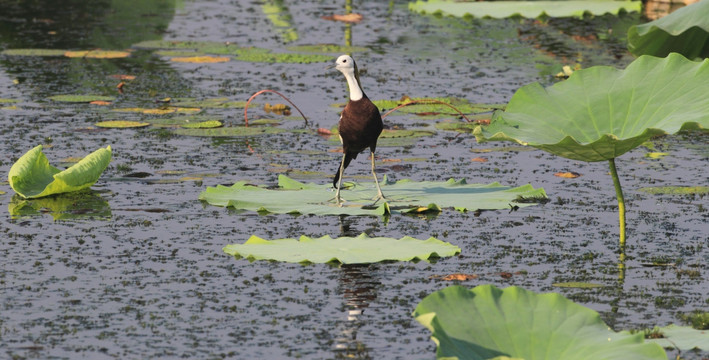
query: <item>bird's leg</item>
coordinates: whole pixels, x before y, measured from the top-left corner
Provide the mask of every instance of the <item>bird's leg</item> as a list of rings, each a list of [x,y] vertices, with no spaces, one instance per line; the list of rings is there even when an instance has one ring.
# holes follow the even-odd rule
[[[337,186],[335,198],[334,198],[330,200],[335,200],[336,203],[340,206],[341,206],[343,202],[340,196],[340,193],[342,181],[344,170],[344,165],[346,156],[346,152],[343,152],[343,156],[340,167],[339,168],[339,175],[338,184]]]
[[[378,192],[378,195],[372,199],[376,202],[375,203],[381,199],[385,199],[385,198],[380,187],[375,170],[375,156],[374,152],[371,152],[371,169]]]

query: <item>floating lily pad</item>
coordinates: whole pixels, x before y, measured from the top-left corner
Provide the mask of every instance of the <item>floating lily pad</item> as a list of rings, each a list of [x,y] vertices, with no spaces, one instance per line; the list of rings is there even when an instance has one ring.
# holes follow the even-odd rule
[[[585,161],[599,161],[613,159],[638,146],[654,136],[675,133],[683,129],[709,129],[709,87],[709,59],[702,62],[693,62],[678,54],[672,54],[666,58],[643,56],[635,60],[624,71],[607,66],[596,66],[574,72],[568,79],[545,89],[538,82],[524,86],[514,94],[505,111],[496,111],[489,126],[475,128],[474,133],[478,141],[505,140],[535,147],[571,159]]]
[[[285,129],[272,127],[223,127],[219,128],[199,129],[178,129],[174,132],[179,135],[206,137],[227,137],[250,136],[269,134],[275,134],[289,131]]]
[[[530,184],[514,188],[503,186],[498,183],[485,184],[467,184],[464,180],[441,182],[400,180],[396,182],[383,181],[381,188],[387,198],[374,206],[371,199],[377,192],[374,183],[345,183],[341,195],[345,202],[343,206],[336,205],[332,200],[334,196],[331,184],[303,183],[279,174],[278,189],[270,189],[251,185],[245,181],[240,181],[229,187],[225,186],[209,187],[199,195],[199,199],[214,205],[265,213],[294,213],[328,215],[383,215],[395,212],[419,212],[425,207],[432,211],[440,211],[444,208],[453,208],[459,211],[486,209],[507,209],[513,204],[520,207],[534,205],[534,203],[516,203],[518,198],[547,198],[543,189],[534,189]]]
[[[66,50],[54,49],[7,49],[0,52],[0,54],[4,55],[13,56],[36,56],[57,57],[64,56]]]
[[[200,56],[178,57],[174,57],[169,60],[175,62],[196,63],[219,63],[231,61],[231,57],[212,56],[208,56]]]
[[[646,193],[651,194],[674,195],[704,194],[709,194],[709,186],[662,186],[658,187],[648,187],[640,188],[639,190]]]
[[[155,108],[118,108],[110,110],[116,112],[137,112],[145,114],[154,115],[163,115],[177,113],[195,113],[203,111],[199,108],[193,108],[177,107],[169,106],[171,107]]]
[[[222,122],[215,120],[211,120],[209,121],[195,122],[182,124],[181,127],[189,129],[201,129],[214,128],[218,128],[223,126]]]
[[[637,56],[645,54],[661,57],[665,57],[673,52],[679,53],[691,59],[709,57],[709,1],[700,1],[679,9],[666,16],[654,21],[640,25],[633,25],[628,31],[628,49]]]
[[[124,58],[130,56],[130,52],[124,51],[100,50],[84,50],[80,51],[65,51],[64,56],[71,58],[88,58],[103,59]]]
[[[283,1],[269,0],[265,0],[261,5],[263,13],[271,22],[273,26],[280,35],[283,43],[291,43],[299,38],[297,31],[294,26],[292,17],[288,9],[285,5]]]
[[[8,178],[11,187],[20,195],[26,198],[38,198],[54,194],[77,191],[92,186],[98,179],[110,162],[111,156],[111,147],[96,150],[74,165],[63,171],[51,166],[42,151],[42,145],[39,145],[26,153],[15,162],[9,171]]]
[[[595,360],[599,359],[614,360],[666,360],[667,356],[662,348],[656,344],[644,342],[642,334],[616,333],[603,322],[597,312],[575,303],[556,293],[538,294],[515,286],[502,289],[489,285],[483,285],[470,289],[460,286],[452,286],[428,295],[417,306],[413,314],[416,320],[432,332],[432,338],[437,345],[436,358],[441,359],[459,359],[478,360],[514,358],[544,360]]]
[[[64,95],[57,95],[49,97],[49,99],[55,101],[60,102],[83,103],[89,103],[93,101],[114,101],[115,97],[110,96],[92,95],[79,95],[68,94]]]
[[[437,101],[451,105],[463,113],[467,114],[479,112],[486,112],[504,108],[506,104],[482,104],[472,103],[465,99],[448,97],[446,98],[410,98],[406,97],[398,100],[374,100],[373,102],[380,110],[387,109],[392,109],[400,105],[415,101]],[[397,110],[406,113],[441,113],[445,115],[453,114],[458,115],[456,111],[445,105],[434,103],[418,103],[410,106],[403,107]]]
[[[370,237],[363,233],[356,237],[339,237],[334,239],[329,236],[314,238],[302,236],[298,239],[288,239],[266,240],[253,235],[243,244],[231,244],[223,248],[224,252],[231,255],[246,258],[250,260],[272,260],[295,263],[327,263],[338,262],[344,264],[363,264],[387,261],[411,261],[421,260],[426,261],[432,258],[452,256],[460,253],[460,248],[449,243],[433,238],[425,240],[419,240],[408,236],[398,239],[383,237]]]
[[[676,348],[682,351],[687,351],[695,349],[699,349],[703,351],[709,351],[709,330],[698,330],[688,326],[684,326],[668,325],[668,326],[656,328],[663,337],[659,338],[646,339],[646,342],[650,342],[655,343],[665,348],[672,349]]]
[[[0,104],[10,104],[19,102],[19,100],[14,99],[10,99],[0,98]]]
[[[197,50],[209,47],[230,46],[222,42],[191,41],[167,40],[147,40],[149,41],[144,41],[134,44],[133,47],[141,49],[192,49]],[[237,45],[230,45],[233,46]]]
[[[499,18],[505,18],[517,15],[528,18],[534,18],[544,15],[552,17],[581,17],[585,14],[602,15],[607,13],[616,14],[622,11],[630,12],[634,11],[640,12],[642,4],[638,1],[587,0],[551,1],[487,1],[481,2],[446,0],[419,1],[409,3],[409,10],[417,12],[460,17],[471,16],[482,18],[486,17]]]
[[[599,288],[604,287],[606,286],[602,284],[583,282],[563,282],[559,283],[555,283],[551,285],[555,287],[570,288],[582,288],[586,289],[591,288]]]
[[[350,53],[370,51],[367,47],[354,46],[349,46],[334,44],[318,44],[316,45],[306,45],[290,46],[286,48],[289,50],[295,52],[305,53],[328,54],[337,54]]]
[[[244,52],[236,56],[236,60],[250,62],[281,63],[302,63],[302,64],[331,61],[333,57],[328,55],[314,54],[282,53]]]
[[[96,123],[95,126],[106,128],[132,128],[145,127],[150,125],[150,123],[146,122],[133,121],[117,120],[110,121],[104,121]]]
[[[221,97],[223,98],[211,98],[200,100],[192,98],[179,98],[171,100],[171,105],[180,107],[193,108],[244,108],[247,101],[231,101],[227,98]]]

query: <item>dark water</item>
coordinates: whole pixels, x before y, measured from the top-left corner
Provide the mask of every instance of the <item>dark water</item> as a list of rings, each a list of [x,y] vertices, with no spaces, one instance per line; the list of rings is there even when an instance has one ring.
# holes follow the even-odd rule
[[[615,196],[606,163],[581,163],[502,143],[477,144],[472,136],[443,131],[405,146],[379,147],[379,159],[420,158],[416,161],[382,162],[377,169],[395,179],[444,180],[452,177],[480,183],[527,184],[545,188],[552,202],[515,211],[487,211],[478,216],[448,210],[433,218],[396,215],[391,218],[258,215],[204,205],[196,199],[206,187],[247,179],[260,184],[275,184],[279,171],[307,181],[328,182],[338,163],[337,144],[317,136],[314,129],[336,125],[338,109],[329,105],[346,100],[346,86],[340,74],[323,71],[325,64],[268,64],[233,61],[217,64],[181,64],[145,50],[135,50],[129,58],[111,60],[0,56],[0,98],[17,99],[16,109],[0,109],[0,172],[7,173],[14,160],[40,143],[53,164],[110,145],[115,150],[112,163],[88,195],[25,203],[3,182],[0,249],[2,302],[0,310],[0,357],[49,359],[248,358],[319,358],[430,359],[436,356],[429,332],[409,316],[420,298],[451,284],[431,277],[459,272],[479,275],[464,286],[491,283],[501,287],[516,285],[540,292],[556,291],[601,313],[604,320],[616,330],[680,323],[677,314],[708,307],[707,198],[695,195],[652,195],[638,190],[646,186],[707,185],[707,135],[690,134],[653,140],[655,150],[669,153],[661,159],[647,159],[648,148],[641,147],[617,159],[627,201],[629,235],[624,280],[619,280]],[[553,20],[545,25],[526,20],[461,20],[419,16],[408,11],[405,3],[355,2],[354,7],[365,19],[352,27],[352,43],[372,50],[356,54],[365,90],[372,99],[451,95],[482,103],[505,103],[519,86],[533,81],[554,82],[545,69],[562,64],[626,66],[631,60],[619,35],[588,42],[583,39],[613,27],[615,35],[640,19],[632,15],[581,20]],[[345,42],[346,25],[319,18],[344,11],[341,6],[312,1],[286,5],[299,39],[283,45],[283,32],[273,27],[258,2],[203,1],[197,2],[0,2],[0,48],[125,49],[140,41],[162,39],[231,42],[282,51],[289,45]],[[59,104],[46,98],[61,93],[116,95],[113,107],[157,107],[155,99],[187,97],[243,100],[262,88],[278,89],[291,98],[312,121],[307,132],[246,138],[216,139],[178,136],[157,127],[101,130],[92,126],[100,120],[144,118],[149,115],[117,113],[90,104]],[[359,266],[302,265],[236,260],[221,251],[226,244],[244,242],[252,233],[265,238],[362,234],[382,236],[438,237],[462,248],[461,256],[430,263],[390,263]],[[434,121],[401,114],[387,118],[388,127],[431,128]],[[205,113],[233,126],[243,122],[242,109],[205,109]],[[554,288],[553,282],[584,281],[606,285],[592,290]],[[348,170],[348,176],[368,177],[368,162],[359,160]],[[136,75],[119,94],[115,74]],[[577,179],[563,179],[552,175],[565,170],[583,174]],[[676,264],[669,267],[643,267],[654,260]],[[284,121],[284,127],[300,127],[300,122]],[[254,108],[253,116],[274,116]],[[487,157],[488,163],[471,162],[474,157]]]

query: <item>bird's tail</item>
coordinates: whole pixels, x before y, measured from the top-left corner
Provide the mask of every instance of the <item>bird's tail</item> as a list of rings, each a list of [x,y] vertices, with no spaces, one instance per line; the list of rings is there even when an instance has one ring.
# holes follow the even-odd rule
[[[357,154],[345,153],[343,173],[344,173],[344,169],[346,169],[350,163],[354,158],[356,158]],[[340,167],[338,166],[337,170],[334,177],[333,183],[333,187],[336,188],[338,187],[338,183],[340,178]]]

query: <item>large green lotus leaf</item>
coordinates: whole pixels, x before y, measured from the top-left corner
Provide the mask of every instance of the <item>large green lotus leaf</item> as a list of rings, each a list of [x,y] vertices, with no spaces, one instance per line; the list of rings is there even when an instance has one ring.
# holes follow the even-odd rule
[[[256,236],[252,236],[243,244],[235,244],[227,245],[223,250],[228,254],[254,260],[272,260],[295,263],[325,263],[338,262],[344,264],[361,264],[395,260],[396,261],[427,260],[431,258],[452,256],[461,252],[460,248],[449,243],[441,241],[432,237],[426,240],[419,240],[408,236],[398,239],[383,237],[370,237],[363,233],[357,237],[340,237],[334,239],[327,235],[319,238],[313,238],[306,236],[302,236],[298,239],[289,239],[265,240]]]
[[[410,10],[423,13],[440,14],[459,17],[465,16],[503,18],[518,15],[528,18],[535,18],[545,14],[552,17],[581,17],[586,13],[597,15],[602,15],[606,13],[617,14],[622,10],[629,12],[641,10],[641,1],[588,0],[564,1],[487,1],[481,2],[446,0],[435,0],[423,1],[419,0],[408,4]]]
[[[662,348],[656,344],[644,343],[643,334],[615,333],[603,322],[597,312],[575,303],[556,293],[539,294],[516,287],[500,289],[490,285],[482,285],[471,289],[460,286],[452,286],[433,293],[422,300],[414,310],[413,317],[433,333],[432,338],[437,345],[437,358],[478,360],[495,358],[501,356],[531,360],[596,360],[600,359],[611,360],[666,360],[667,356]]]
[[[560,156],[583,161],[599,161],[613,159],[634,148],[654,136],[677,132],[682,129],[709,128],[709,70],[709,60],[693,62],[678,54],[672,54],[666,58],[643,56],[635,60],[624,71],[606,66],[596,66],[574,72],[568,79],[545,89],[538,82],[524,86],[513,95],[505,111],[499,111],[494,114],[490,125],[486,127],[476,127],[474,133],[478,141],[506,140],[536,147]]]
[[[384,181],[381,187],[386,198],[385,202],[379,202],[376,206],[372,206],[372,198],[377,192],[374,183],[347,183],[348,187],[343,186],[341,195],[345,202],[342,206],[338,206],[332,201],[334,193],[330,184],[301,183],[284,175],[279,175],[279,189],[270,189],[251,185],[244,181],[240,181],[229,187],[225,186],[209,187],[199,195],[199,199],[214,205],[259,212],[330,215],[383,215],[393,212],[414,212],[439,211],[443,208],[454,208],[460,211],[483,209],[508,209],[512,203],[521,207],[535,204],[528,199],[536,200],[547,199],[543,189],[534,189],[530,184],[514,188],[502,186],[498,183],[487,184],[467,184],[464,180],[456,181],[452,179],[446,182],[416,182],[408,180],[393,182]],[[516,203],[521,197],[529,200]]]
[[[668,15],[659,19],[645,24],[632,26],[628,31],[628,49],[637,56],[645,54],[664,57],[673,52],[680,53],[691,59],[702,57],[709,57],[709,1],[705,0],[679,9]]]
[[[659,338],[647,339],[646,341],[656,343],[665,348],[678,348],[679,350],[686,351],[694,349],[700,349],[703,351],[709,351],[709,330],[698,330],[688,326],[684,326],[668,325],[669,326],[658,328],[659,332],[663,335],[663,338]]]
[[[14,191],[26,198],[37,198],[55,194],[77,191],[92,186],[98,179],[110,162],[111,156],[111,147],[98,149],[67,169],[62,171],[50,165],[42,150],[41,144],[20,157],[11,168],[8,175],[9,182]]]

